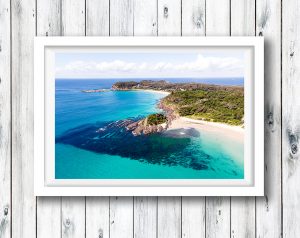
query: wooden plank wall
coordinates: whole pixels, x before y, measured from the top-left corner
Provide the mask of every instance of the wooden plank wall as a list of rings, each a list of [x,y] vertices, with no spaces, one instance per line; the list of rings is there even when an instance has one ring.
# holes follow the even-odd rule
[[[278,237],[295,238],[300,237],[300,189],[298,184],[300,179],[299,159],[300,127],[300,102],[299,98],[300,84],[300,1],[294,0],[113,0],[0,0],[0,238],[16,237],[29,238],[66,237],[135,238],[254,237]],[[33,41],[34,35],[43,36],[169,36],[179,36],[254,35],[265,37],[265,175],[266,195],[260,198],[200,197],[79,197],[34,198],[33,193]]]

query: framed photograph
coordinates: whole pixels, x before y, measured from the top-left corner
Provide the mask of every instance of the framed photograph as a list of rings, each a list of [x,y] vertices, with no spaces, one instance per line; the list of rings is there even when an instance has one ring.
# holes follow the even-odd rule
[[[264,50],[262,37],[35,37],[34,113],[35,117],[34,130],[34,146],[34,187],[36,196],[263,196],[264,189]]]

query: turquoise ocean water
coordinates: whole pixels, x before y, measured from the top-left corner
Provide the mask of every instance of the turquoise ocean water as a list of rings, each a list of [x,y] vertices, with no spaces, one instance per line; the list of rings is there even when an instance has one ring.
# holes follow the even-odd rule
[[[171,133],[156,134],[145,136],[139,136],[135,137],[123,127],[125,120],[137,120],[142,117],[158,111],[155,104],[166,95],[143,91],[112,91],[96,93],[84,93],[80,90],[101,88],[106,89],[110,88],[112,84],[121,79],[106,79],[96,80],[84,79],[80,80],[62,79],[56,79],[55,108],[55,131],[56,135],[55,156],[55,178],[60,179],[158,179],[164,178],[175,179],[238,179],[244,177],[243,153],[243,143],[234,140],[214,132],[200,131],[185,131],[187,136],[182,137],[180,131],[175,131]],[[222,82],[227,85],[243,85],[243,79],[229,79]],[[204,83],[215,83],[216,79],[206,79]],[[173,79],[172,82],[180,82],[180,79]]]

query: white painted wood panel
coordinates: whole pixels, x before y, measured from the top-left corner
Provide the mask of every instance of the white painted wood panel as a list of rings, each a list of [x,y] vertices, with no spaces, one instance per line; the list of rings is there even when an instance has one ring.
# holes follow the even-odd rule
[[[230,0],[208,0],[210,1],[206,1],[206,35],[209,36],[226,36],[230,35]]]
[[[109,0],[86,0],[86,35],[89,36],[108,36],[109,34]]]
[[[205,0],[182,0],[182,35],[185,36],[204,36],[205,34]]]
[[[58,36],[62,34],[62,29],[61,25],[62,23],[61,14],[61,0],[53,0],[49,1],[45,0],[38,0],[36,3],[37,17],[36,15],[37,36]]]
[[[37,214],[36,227],[37,231],[36,233],[38,238],[60,238],[61,236],[61,197],[41,197],[37,198]]]
[[[133,0],[110,0],[110,35],[113,36],[132,36],[133,34]]]
[[[226,237],[230,237],[230,197],[207,197],[206,202],[206,237],[220,237],[224,238]],[[225,36],[230,34],[230,0],[211,0],[206,2],[206,36]]]
[[[109,197],[87,197],[86,200],[86,237],[108,238],[109,238]]]
[[[158,197],[157,218],[157,237],[160,238],[168,237],[169,238],[177,238],[181,237],[181,197]],[[177,36],[181,35],[181,0],[158,0],[158,36],[167,36],[172,35]]]
[[[133,197],[110,197],[110,238],[132,238],[134,233],[133,203]],[[134,24],[133,19],[133,0],[110,0],[110,36],[129,36],[133,35],[133,28]]]
[[[231,0],[231,12],[230,17],[231,21],[231,35],[236,36],[255,36],[255,1],[251,0]]]
[[[182,197],[182,238],[190,238],[205,237],[205,222],[206,218],[205,201],[205,197]]]
[[[11,90],[10,59],[11,56],[10,51],[11,47],[10,34],[10,1],[0,1],[0,192],[0,238],[6,238],[10,237],[11,229],[11,193],[10,191],[11,181],[10,177],[11,173]]]
[[[111,197],[110,200],[110,238],[132,238],[133,236],[133,198],[131,197]]]
[[[265,172],[265,196],[256,199],[256,229],[257,237],[281,237],[281,211],[281,0],[258,0],[256,3],[256,34],[264,36],[265,44],[265,72],[264,76],[265,84]]]
[[[109,197],[86,197],[86,237],[109,238],[110,227],[109,220],[109,206],[110,202]],[[109,0],[100,0],[102,1],[94,0],[86,0],[86,36],[109,36]]]
[[[190,238],[205,237],[205,211],[206,213],[205,197],[182,197],[182,234],[182,238]],[[205,0],[182,0],[182,36],[205,36]]]
[[[61,197],[38,197],[37,200],[37,238],[50,238],[61,237]],[[60,20],[61,12],[61,4],[59,0],[55,0],[51,1],[38,1],[36,6],[37,12],[36,24],[37,26],[37,36],[57,36],[61,35],[61,18]]]
[[[300,82],[300,47],[299,43],[300,37],[300,27],[299,23],[300,15],[300,1],[292,0],[285,3],[282,10],[282,83],[282,165],[282,180],[283,224],[283,238],[294,237],[299,237],[300,233],[300,217],[299,213],[300,203],[300,191],[299,187],[300,175],[299,161],[300,121],[300,102],[299,98]]]
[[[156,238],[157,236],[157,206],[158,198],[156,197],[138,197],[134,198],[134,238]]]
[[[157,237],[160,238],[166,238],[164,237],[173,238],[180,238],[181,236],[181,197],[159,197],[158,200],[158,213],[157,228],[158,232]]]
[[[248,238],[255,237],[255,197],[231,197],[231,238],[242,237],[246,237]],[[255,2],[251,0],[231,0],[231,36],[255,36]]]
[[[230,198],[226,197],[207,197],[206,202],[206,237],[210,238],[225,237],[230,237]]]
[[[134,0],[134,36],[156,36],[157,34],[157,0]]]
[[[296,211],[300,209],[298,184],[299,176],[298,165],[299,149],[299,105],[297,97],[299,89],[299,35],[299,4],[297,0],[284,1],[256,0],[256,20],[253,15],[255,1],[245,0],[160,0],[156,1],[136,0],[84,0],[22,1],[18,0],[0,1],[0,133],[0,237],[135,237],[202,237],[205,231],[207,237],[251,237],[280,237],[283,231],[283,237],[298,237],[300,232],[299,225],[299,215]],[[37,198],[37,205],[33,192],[33,39],[36,30],[38,35],[122,35],[229,35],[253,35],[253,25],[256,21],[256,34],[265,36],[265,139],[265,149],[266,197],[256,199],[256,224],[253,220],[253,198],[232,198],[230,203],[230,198],[207,198],[205,209],[204,198],[184,198],[172,197],[158,199],[151,197],[123,198],[105,198],[89,197],[86,202],[84,197],[74,198]],[[281,76],[282,74],[283,126],[282,130],[283,142],[281,151]],[[281,61],[281,29],[283,42],[282,49],[283,62]],[[281,174],[281,153],[283,169]],[[281,19],[281,6],[284,15]],[[13,91],[10,98],[10,86]],[[10,175],[10,159],[12,170]]]
[[[63,238],[70,238],[68,237],[77,238],[81,238],[85,237],[85,224],[86,220],[85,211],[85,197],[62,197],[62,208],[61,229]],[[79,0],[75,1],[69,0],[62,0],[62,34],[66,36],[84,36],[86,31],[85,26],[85,0]]]
[[[64,197],[62,198],[61,227],[61,237],[64,238],[84,238],[85,236],[85,198],[83,197]]]
[[[157,238],[157,197],[134,197],[134,228],[134,238]],[[157,36],[157,0],[134,0],[134,36]]]
[[[67,36],[84,36],[85,34],[85,0],[61,0],[62,12],[62,35]]]
[[[12,237],[30,237],[34,238],[36,235],[36,199],[33,194],[33,115],[33,38],[35,35],[36,20],[35,1],[33,0],[22,1],[18,0],[11,0],[11,32],[12,36],[11,40],[12,48],[11,54],[12,94],[12,182]]]
[[[158,0],[158,11],[157,9],[158,15],[158,35],[163,36],[180,36],[181,34],[181,0]]]

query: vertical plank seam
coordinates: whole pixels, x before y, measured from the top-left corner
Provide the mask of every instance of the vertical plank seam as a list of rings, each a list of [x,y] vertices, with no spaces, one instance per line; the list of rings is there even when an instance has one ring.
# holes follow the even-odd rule
[[[110,0],[108,0],[109,4],[108,9],[108,19],[109,23],[108,25],[108,29],[109,33],[108,31],[108,36],[110,36]]]
[[[60,230],[61,238],[62,238],[62,197],[60,197]]]
[[[10,22],[10,64],[10,224],[10,237],[12,238],[12,223],[13,219],[12,214],[12,201],[13,197],[12,192],[12,154],[13,149],[12,142],[13,129],[12,128],[12,112],[13,108],[12,99],[12,0],[10,0],[10,18],[9,16]]]
[[[35,213],[36,213],[35,216],[35,230],[36,228],[35,234],[36,238],[37,238],[37,234],[38,230],[37,226],[38,226],[37,220],[38,218],[38,197],[35,197],[35,208],[36,206]],[[35,36],[37,36],[37,0],[35,0]]]
[[[133,17],[132,30],[132,36],[136,35],[135,34],[134,31],[135,27],[134,29],[135,15],[135,13],[134,15],[135,11],[135,0],[132,0],[131,4],[132,6],[132,13]],[[133,199],[134,201],[134,196]]]
[[[111,215],[110,211],[111,211],[110,205],[111,201],[111,197],[109,195],[108,200],[109,198],[109,205],[108,203],[109,209],[109,224],[108,229],[109,235],[108,233],[109,238],[110,238],[110,229],[111,219]]]
[[[205,235],[205,238],[207,237],[207,213],[206,215],[207,211],[207,198],[206,196],[204,197],[205,201],[204,207],[205,209],[205,219],[204,217],[205,221],[204,223],[205,225],[205,229],[204,227],[205,233],[204,231]],[[204,35],[206,38],[207,30],[207,6],[206,1],[208,0],[203,1],[205,2],[204,10],[205,12],[205,16],[204,16],[205,18],[204,31]]]
[[[254,198],[254,230],[255,228],[254,232],[254,236],[257,237],[257,209],[256,204],[257,200],[255,196]],[[257,12],[256,5],[257,7],[256,0],[254,2],[254,35],[257,36],[257,26],[256,28],[257,20],[257,14],[256,10]]]
[[[157,195],[156,206],[156,238],[158,238],[158,201],[159,197]]]
[[[231,210],[232,206],[231,207],[232,203],[232,198],[230,195],[229,202],[229,229],[230,227],[229,232],[229,238],[231,238],[232,222],[232,208]],[[229,0],[229,35],[231,36],[232,27],[231,24],[232,20],[231,19],[232,15],[230,14],[232,13],[231,8],[232,7],[231,0]]]
[[[283,129],[282,130],[283,120],[282,99],[282,88],[283,82],[282,59],[282,54],[283,46],[282,42],[283,24],[283,19],[282,15],[283,11],[282,4],[282,0],[280,2],[280,19],[281,17],[280,26],[280,74],[281,72],[280,79],[280,106],[281,104],[280,110],[281,118],[280,139],[280,147],[281,163],[280,165],[281,169],[280,173],[281,179],[280,183],[281,185],[281,192],[280,190],[281,196],[281,236],[282,238],[284,233],[283,221],[284,217],[283,216],[283,175],[282,171],[283,167],[283,154],[282,156],[283,147],[282,143]]]
[[[84,5],[85,11],[85,36],[87,36],[86,31],[87,33],[86,27],[87,29],[87,4],[86,0],[85,1],[85,7]],[[86,199],[85,200],[86,202]]]
[[[206,232],[206,197],[204,197],[205,202],[204,200],[205,203],[204,205],[205,207],[204,206],[205,209],[204,214],[205,212],[204,216],[205,214],[204,221],[205,219],[204,223],[205,227],[204,228],[204,232],[205,238],[207,237]]]
[[[63,32],[63,21],[62,18],[63,20],[62,15],[62,11],[63,9],[62,4],[62,0],[60,0],[60,36],[62,36]]]
[[[87,216],[86,215],[86,195],[85,197],[85,213],[84,211],[85,215],[85,236],[84,234],[85,238],[86,238],[86,223],[87,225],[86,220]]]
[[[182,213],[182,195],[181,197],[181,209],[180,213],[181,221],[181,228],[180,226],[181,234],[181,238],[183,237],[182,226],[182,216],[183,218]]]
[[[182,0],[181,0],[180,4],[181,4],[180,8],[181,10],[181,16],[180,14],[181,20],[180,18],[181,26],[180,35],[182,36]]]
[[[134,238],[134,221],[135,221],[134,217],[134,213],[135,209],[134,210],[134,205],[135,201],[134,203],[135,197],[133,197],[132,200],[133,210],[132,208],[133,214],[133,220],[132,231],[133,229],[132,237]]]
[[[84,1],[85,17],[84,16],[85,22],[85,31],[84,33],[86,37],[87,35],[87,1],[85,0]],[[84,198],[84,212],[85,216],[84,221],[84,237],[86,238],[86,223],[87,225],[86,220],[87,216],[86,215],[86,195]]]
[[[159,14],[159,5],[158,1],[160,0],[157,0],[157,15],[156,19],[157,23],[157,36],[159,36],[159,22],[158,18]]]

